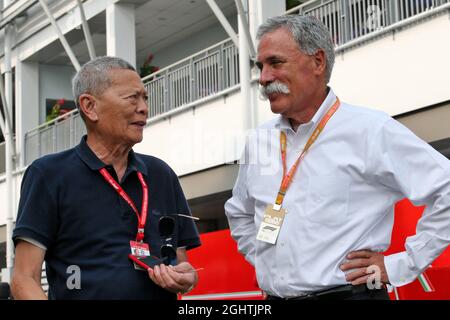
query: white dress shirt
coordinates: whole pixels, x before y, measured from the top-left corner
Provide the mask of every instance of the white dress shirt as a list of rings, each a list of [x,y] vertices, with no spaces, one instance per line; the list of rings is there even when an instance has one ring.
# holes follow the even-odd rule
[[[339,268],[348,253],[355,250],[368,249],[380,252],[385,251],[390,245],[394,216],[394,203],[407,197],[416,205],[427,205],[422,218],[418,223],[416,235],[408,238],[405,245],[406,251],[385,257],[385,263],[390,283],[396,287],[412,282],[450,243],[450,161],[399,123],[383,112],[350,105],[343,102],[310,149],[298,169],[284,199],[283,208],[288,210],[275,246],[255,239],[262,220],[266,205],[274,203],[282,178],[282,166],[280,148],[280,129],[287,134],[287,171],[291,168],[317,124],[337,98],[331,89],[326,98],[310,122],[299,126],[296,132],[292,129],[288,120],[282,117],[269,121],[252,132],[248,137],[232,198],[227,201],[225,208],[233,238],[237,241],[239,250],[256,269],[257,278],[260,288],[273,295],[284,297],[291,297],[340,285],[346,284],[345,273]]]

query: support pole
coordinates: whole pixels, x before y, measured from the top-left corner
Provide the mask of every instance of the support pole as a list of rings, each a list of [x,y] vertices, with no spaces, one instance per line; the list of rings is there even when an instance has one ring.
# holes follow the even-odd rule
[[[48,7],[45,1],[46,0],[39,0],[39,2],[50,21],[56,32],[58,36],[60,41],[64,48],[71,61],[71,62],[76,70],[77,72],[80,68],[80,65],[77,59],[70,46],[60,29],[56,21]]]
[[[11,59],[12,37],[12,26],[8,24],[5,28],[5,49],[4,53],[5,77],[5,86],[3,86],[3,79],[1,74],[0,77],[0,93],[4,109],[5,123],[4,121],[5,155],[6,194],[6,274],[2,273],[2,280],[10,283],[10,281],[14,258],[14,249],[12,240],[13,224],[13,202],[15,198],[13,187],[13,175],[14,157],[15,157],[13,136],[12,117],[12,76]]]
[[[250,34],[249,25],[248,21],[246,17],[245,13],[241,0],[235,0],[236,8],[237,6],[238,15],[240,19],[243,31],[246,39],[250,57],[254,61],[256,57],[256,52],[254,44]]]
[[[239,43],[237,34],[235,32],[225,16],[224,15],[214,0],[206,0],[206,1],[226,32],[230,37],[236,47],[239,47]]]
[[[240,79],[241,93],[243,106],[243,110],[246,110],[246,117],[244,117],[244,128],[248,129],[252,129],[255,125],[254,120],[254,107],[252,103],[251,96],[251,71],[250,58],[248,44],[244,36],[239,36],[239,69]],[[244,33],[244,29],[249,26],[244,24],[242,19],[238,21],[238,29],[240,35]]]
[[[91,60],[96,58],[95,48],[93,42],[91,33],[88,25],[83,6],[81,0],[77,0],[78,5],[79,7],[81,20],[86,41],[90,57]]]

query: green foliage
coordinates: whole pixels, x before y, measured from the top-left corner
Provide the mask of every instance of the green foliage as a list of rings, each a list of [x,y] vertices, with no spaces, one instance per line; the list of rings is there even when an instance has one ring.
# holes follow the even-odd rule
[[[153,54],[150,54],[147,58],[143,65],[140,69],[140,77],[143,78],[146,76],[151,74],[159,70],[159,67],[151,65],[151,61],[152,61],[154,57]]]
[[[59,99],[53,106],[50,113],[48,114],[46,118],[46,122],[48,122],[56,118],[61,115],[61,107],[65,102],[65,100],[63,99]]]

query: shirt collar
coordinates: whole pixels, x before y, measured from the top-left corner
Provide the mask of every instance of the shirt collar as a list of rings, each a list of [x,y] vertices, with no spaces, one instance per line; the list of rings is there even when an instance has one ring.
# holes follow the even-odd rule
[[[87,144],[87,135],[84,135],[81,139],[80,144],[75,148],[77,153],[80,158],[91,170],[96,171],[100,170],[102,168],[106,167],[107,165],[101,161],[89,147]],[[130,150],[128,157],[128,162],[127,171],[138,171],[147,176],[147,168],[141,159],[137,156],[133,150]]]
[[[135,171],[141,172],[142,174],[147,175],[147,168],[141,158],[137,156],[135,152],[131,149],[128,156],[128,167],[131,169]]]
[[[333,90],[329,87],[328,86],[329,91],[325,99],[308,124],[311,124],[316,125],[322,118],[328,110],[333,104],[336,100],[336,96]],[[286,118],[280,115],[278,120],[275,126],[280,129],[288,129],[292,130],[292,128],[289,120]]]

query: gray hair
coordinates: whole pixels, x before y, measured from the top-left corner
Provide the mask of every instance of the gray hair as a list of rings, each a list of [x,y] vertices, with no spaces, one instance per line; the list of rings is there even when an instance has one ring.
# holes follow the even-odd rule
[[[266,20],[259,28],[257,34],[257,39],[261,39],[263,35],[274,31],[280,28],[285,28],[290,32],[297,43],[300,51],[306,54],[311,55],[315,54],[320,49],[324,50],[326,59],[326,78],[327,84],[330,80],[335,58],[333,41],[332,41],[330,32],[322,22],[313,16],[297,15],[284,15],[282,16],[272,17]]]
[[[99,95],[112,85],[111,81],[107,72],[114,69],[125,69],[135,71],[137,70],[130,64],[121,58],[116,57],[102,56],[104,57],[99,57],[92,60],[83,65],[75,75],[72,80],[72,90],[76,105],[84,121],[84,115],[80,109],[79,104],[79,97],[86,93]]]

